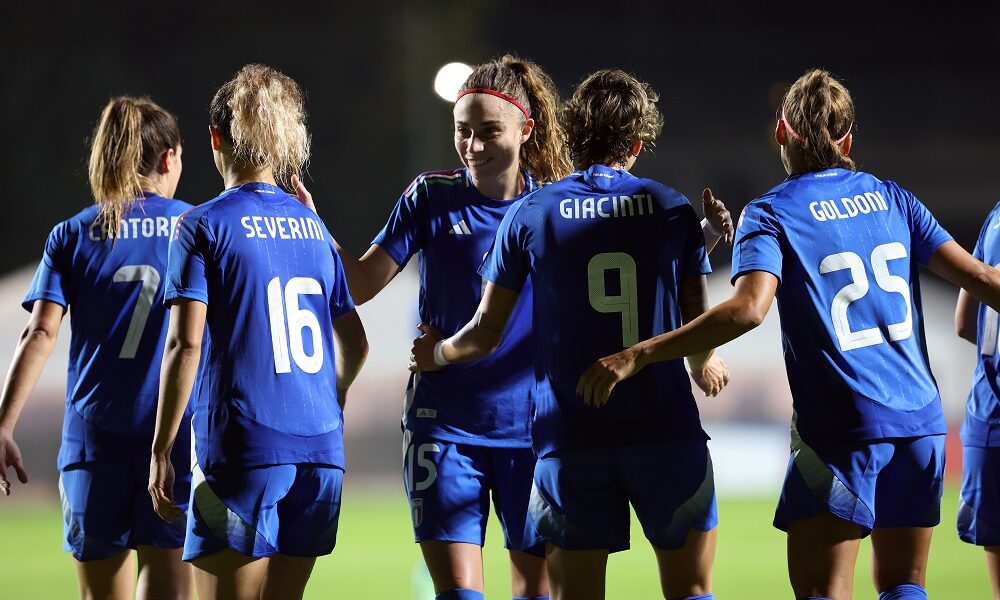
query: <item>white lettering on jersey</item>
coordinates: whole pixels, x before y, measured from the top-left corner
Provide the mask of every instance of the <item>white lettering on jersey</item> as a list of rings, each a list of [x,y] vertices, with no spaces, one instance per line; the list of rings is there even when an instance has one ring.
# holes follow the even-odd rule
[[[318,220],[310,217],[292,217],[250,216],[241,217],[240,222],[246,232],[245,236],[249,238],[272,239],[281,239],[286,240],[297,239],[326,240]]]
[[[821,222],[826,221],[853,218],[858,216],[887,211],[888,207],[884,198],[879,191],[856,194],[852,197],[843,197],[839,200],[824,200],[811,202],[808,207],[814,219]]]
[[[650,215],[654,213],[653,197],[649,194],[637,194],[632,196],[623,195],[594,198],[568,198],[561,201],[559,205],[560,216],[566,219],[583,219],[628,217]]]
[[[120,225],[118,239],[123,240],[143,238],[147,239],[157,237],[169,237],[177,225],[178,217],[156,216],[158,217],[148,217],[123,219]],[[95,221],[88,229],[88,236],[91,241],[101,241],[107,239],[107,228]]]

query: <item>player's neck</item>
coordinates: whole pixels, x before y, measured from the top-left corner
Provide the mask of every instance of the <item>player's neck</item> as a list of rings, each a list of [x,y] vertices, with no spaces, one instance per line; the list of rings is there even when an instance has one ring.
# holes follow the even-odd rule
[[[173,196],[173,191],[169,190],[169,186],[166,178],[161,174],[154,172],[146,177],[146,181],[143,187],[143,192],[150,192],[159,196],[169,198]]]
[[[276,185],[276,183],[271,166],[260,168],[249,166],[236,167],[238,166],[231,164],[227,166],[223,175],[226,189],[249,183],[261,182]]]
[[[516,198],[523,192],[525,184],[520,169],[511,169],[495,177],[487,178],[479,178],[470,172],[470,176],[474,185],[478,191],[488,198],[503,200],[507,200]]]

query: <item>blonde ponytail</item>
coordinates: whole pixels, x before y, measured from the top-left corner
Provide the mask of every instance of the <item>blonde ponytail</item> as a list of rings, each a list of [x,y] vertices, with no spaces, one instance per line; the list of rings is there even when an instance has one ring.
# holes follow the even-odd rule
[[[218,90],[210,106],[210,120],[228,139],[232,145],[234,157],[246,164],[256,168],[271,167],[277,182],[289,188],[291,175],[301,173],[309,159],[311,140],[305,124],[304,95],[296,82],[285,74],[264,65],[250,64],[240,69],[233,78]]]
[[[123,216],[143,194],[143,189],[149,187],[149,177],[163,151],[180,146],[180,137],[175,117],[147,98],[115,97],[105,107],[92,138],[88,171],[91,190],[99,208],[98,221],[111,239],[118,236]]]

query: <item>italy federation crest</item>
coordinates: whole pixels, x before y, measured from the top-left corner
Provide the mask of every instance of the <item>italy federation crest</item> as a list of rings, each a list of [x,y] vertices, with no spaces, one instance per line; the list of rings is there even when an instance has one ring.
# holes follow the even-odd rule
[[[423,500],[420,498],[415,498],[411,500],[411,515],[414,528],[418,527],[421,525],[423,517]]]

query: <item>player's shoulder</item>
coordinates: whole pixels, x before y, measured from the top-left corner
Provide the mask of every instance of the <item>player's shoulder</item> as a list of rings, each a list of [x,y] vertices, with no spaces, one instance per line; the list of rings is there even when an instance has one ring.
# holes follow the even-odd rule
[[[174,198],[164,198],[166,211],[172,214],[181,214],[195,207],[194,205],[188,202]]]
[[[584,186],[582,172],[577,171],[565,177],[551,182],[539,182],[535,179],[536,185],[534,190],[524,196],[524,200],[532,197],[543,198],[549,195],[561,195],[567,192]]]
[[[51,239],[57,239],[66,240],[80,233],[89,229],[95,222],[99,214],[99,207],[95,204],[87,207],[81,210],[72,216],[61,221],[54,225],[49,235]]]
[[[467,176],[467,170],[464,168],[425,171],[417,175],[400,195],[415,200],[420,196],[427,196],[434,194],[447,193],[468,185]]]
[[[674,188],[659,181],[647,178],[636,177],[633,184],[638,191],[652,194],[657,200],[663,208],[670,209],[682,206],[690,206],[691,204],[688,198],[683,194]]]
[[[196,206],[190,206],[181,215],[184,221],[188,222],[207,221],[232,208],[242,199],[246,197],[246,192],[240,187],[234,187],[225,190],[217,196],[207,201]]]

